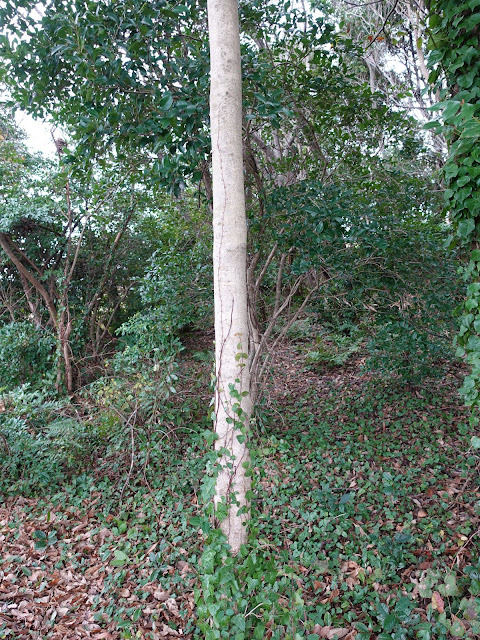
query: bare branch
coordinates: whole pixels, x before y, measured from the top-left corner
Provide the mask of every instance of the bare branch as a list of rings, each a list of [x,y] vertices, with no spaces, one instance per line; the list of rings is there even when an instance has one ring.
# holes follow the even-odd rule
[[[394,4],[392,8],[385,18],[381,28],[380,29],[372,39],[368,46],[365,49],[366,52],[374,43],[383,32],[388,22],[388,21],[395,11],[399,3],[399,0],[395,0]]]
[[[276,242],[273,247],[260,273],[255,283],[255,287],[258,289],[275,254],[277,250],[278,246],[278,242]]]
[[[48,309],[53,323],[56,328],[58,325],[58,320],[57,311],[53,300],[41,282],[28,270],[15,253],[16,247],[11,240],[8,235],[4,233],[0,233],[0,245],[2,248],[21,274],[32,284],[44,300]]]

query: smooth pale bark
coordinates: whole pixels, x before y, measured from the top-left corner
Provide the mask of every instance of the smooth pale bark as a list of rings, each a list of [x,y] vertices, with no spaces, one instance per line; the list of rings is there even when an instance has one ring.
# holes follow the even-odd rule
[[[211,64],[211,85],[210,104],[213,178],[214,280],[216,360],[216,389],[215,398],[217,450],[228,450],[220,458],[221,468],[216,482],[215,505],[225,501],[228,508],[228,516],[221,521],[221,528],[226,535],[233,554],[237,553],[247,537],[245,523],[248,518],[247,492],[251,486],[245,468],[249,463],[248,446],[239,429],[243,424],[245,433],[252,411],[248,359],[248,322],[246,268],[246,246],[247,238],[243,170],[241,62],[240,55],[238,0],[208,0],[208,12]],[[239,400],[235,392],[248,394]],[[247,513],[237,514],[242,506]],[[237,416],[238,404],[243,415]],[[232,397],[232,384],[235,391]]]

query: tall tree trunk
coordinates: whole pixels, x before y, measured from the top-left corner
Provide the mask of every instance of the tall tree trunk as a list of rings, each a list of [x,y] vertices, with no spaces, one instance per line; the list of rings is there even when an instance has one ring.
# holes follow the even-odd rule
[[[208,0],[208,13],[211,65],[211,85],[210,104],[213,178],[214,279],[216,362],[216,385],[215,400],[217,441],[216,448],[220,453],[220,470],[216,481],[215,503],[221,522],[221,528],[226,535],[233,554],[237,554],[247,537],[245,523],[249,515],[248,492],[250,488],[250,479],[247,469],[250,463],[247,442],[247,429],[252,410],[248,361],[248,327],[246,261],[247,234],[243,174],[242,107],[241,72],[238,8],[237,0]]]

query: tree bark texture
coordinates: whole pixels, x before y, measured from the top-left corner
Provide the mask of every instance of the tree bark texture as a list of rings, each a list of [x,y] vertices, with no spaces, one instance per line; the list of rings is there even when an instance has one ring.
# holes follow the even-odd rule
[[[218,514],[220,503],[226,503],[228,514],[221,522],[221,528],[226,535],[233,554],[238,553],[247,536],[245,524],[249,509],[247,494],[250,488],[250,479],[245,467],[249,465],[249,455],[246,437],[252,409],[248,360],[248,327],[246,261],[247,236],[243,168],[241,70],[238,7],[238,0],[208,0],[208,13],[211,65],[211,82],[210,105],[213,179],[214,279],[216,362],[216,384],[215,401],[217,442],[215,447],[221,454],[214,500]]]

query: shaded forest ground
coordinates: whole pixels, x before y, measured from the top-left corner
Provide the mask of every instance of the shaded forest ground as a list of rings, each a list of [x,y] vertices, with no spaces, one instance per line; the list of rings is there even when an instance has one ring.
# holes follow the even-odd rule
[[[382,380],[363,372],[359,356],[342,367],[307,366],[304,352],[294,343],[285,343],[275,359],[275,374],[254,428],[257,472],[253,508],[255,550],[239,562],[240,579],[244,571],[244,600],[231,604],[246,623],[245,637],[266,638],[419,638],[479,637],[480,551],[480,458],[469,444],[473,434],[457,395],[458,378],[452,375],[419,388],[406,388],[393,380]],[[126,484],[126,473],[132,461],[129,449],[101,458],[55,493],[39,497],[9,496],[0,507],[0,638],[106,639],[195,637],[195,602],[203,543],[203,532],[190,520],[200,513],[198,493],[204,466],[206,417],[209,398],[211,336],[193,336],[183,357],[178,392],[178,412],[188,407],[191,429],[176,429],[174,423],[161,425],[149,444],[148,465],[134,463],[134,472]]]

